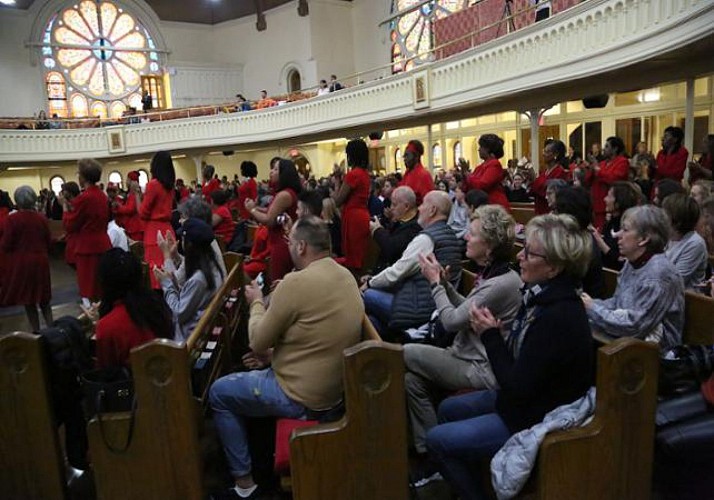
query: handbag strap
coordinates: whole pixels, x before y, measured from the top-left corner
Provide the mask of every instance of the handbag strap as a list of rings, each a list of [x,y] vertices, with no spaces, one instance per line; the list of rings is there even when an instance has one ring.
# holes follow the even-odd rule
[[[133,435],[135,424],[137,403],[136,399],[136,395],[133,396],[130,420],[126,441],[122,447],[116,448],[108,442],[105,433],[104,422],[102,416],[103,412],[102,412],[104,389],[97,392],[96,398],[97,418],[99,423],[100,433],[104,444],[112,453],[119,454],[125,453],[128,449],[131,443]]]

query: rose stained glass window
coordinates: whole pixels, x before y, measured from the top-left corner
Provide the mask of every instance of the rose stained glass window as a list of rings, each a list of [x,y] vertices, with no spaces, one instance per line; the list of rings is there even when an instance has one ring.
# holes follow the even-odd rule
[[[92,114],[120,116],[127,107],[135,103],[133,98],[140,89],[142,75],[160,74],[159,57],[155,44],[147,30],[131,15],[108,0],[84,0],[58,12],[48,23],[43,39],[42,53],[43,64],[47,71],[60,71],[66,80],[67,89],[73,97],[69,102],[71,116],[86,116],[91,109]],[[89,99],[86,103],[74,97],[76,91]],[[77,102],[77,109],[72,105]]]
[[[417,7],[423,1],[419,0],[392,0],[392,14],[405,13],[391,21],[390,29],[392,72],[396,73],[410,70],[419,65],[432,60],[432,57],[429,52],[432,48],[432,20],[443,18],[466,7],[474,1],[467,0],[434,0]]]

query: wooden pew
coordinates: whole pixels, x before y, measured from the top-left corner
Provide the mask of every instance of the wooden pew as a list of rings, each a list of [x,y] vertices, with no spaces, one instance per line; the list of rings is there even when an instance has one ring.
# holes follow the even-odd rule
[[[549,434],[541,445],[536,468],[537,498],[545,500],[577,499],[582,500],[644,500],[650,498],[654,439],[654,426],[659,358],[659,351],[656,345],[629,338],[623,338],[599,349],[597,361],[597,391],[595,416],[587,426]]]
[[[295,429],[290,440],[290,457],[292,476],[293,498],[298,500],[343,499],[383,499],[398,500],[408,498],[407,431],[405,399],[403,349],[399,345],[374,341],[366,341],[344,351],[344,366],[346,413],[340,421]]]
[[[368,245],[364,257],[362,267],[360,271],[361,275],[370,274],[375,267],[377,263],[379,257],[380,251],[379,247],[371,236],[368,241]]]
[[[714,298],[690,291],[685,292],[685,293],[685,323],[683,335],[683,344],[706,345],[710,345],[714,344],[714,323],[711,316],[714,315]]]
[[[514,203],[509,204],[511,205],[511,214],[517,223],[527,225],[530,220],[535,216],[533,203]]]
[[[189,357],[185,346],[166,340],[156,340],[132,350],[131,359],[137,404],[132,438],[125,452],[115,453],[106,446],[105,441],[117,449],[125,444],[132,417],[131,413],[119,413],[102,416],[103,424],[95,417],[88,425],[89,442],[98,496],[104,500],[184,499],[189,500],[203,498],[201,455],[199,445],[199,431],[198,406],[191,393]]]
[[[619,274],[619,271],[613,269],[607,268],[603,268],[604,293],[606,298],[608,298],[613,296],[617,286],[617,282]]]
[[[461,279],[459,285],[459,293],[465,297],[469,294],[474,287],[477,275],[474,273],[466,269],[462,269]]]
[[[48,388],[48,377],[42,340],[37,335],[15,332],[0,337],[0,497],[15,500],[48,499],[65,499],[65,485],[64,462],[58,436],[53,417],[52,404]]]

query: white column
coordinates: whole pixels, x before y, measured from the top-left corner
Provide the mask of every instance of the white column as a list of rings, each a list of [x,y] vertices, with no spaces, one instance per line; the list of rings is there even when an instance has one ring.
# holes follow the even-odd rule
[[[425,154],[427,154],[429,159],[428,166],[429,171],[433,174],[434,170],[433,148],[432,141],[432,125],[431,123],[427,125],[427,144],[425,148]]]
[[[534,108],[529,111],[531,138],[531,163],[536,175],[540,175],[539,162],[540,151],[539,142],[539,124],[540,108]]]
[[[694,135],[694,100],[695,82],[693,78],[686,79],[686,94],[685,117],[685,130],[684,145],[690,153],[690,160],[694,144],[693,145]]]
[[[192,153],[191,158],[194,162],[196,170],[196,178],[198,183],[201,184],[202,182],[202,170],[203,154],[193,154]]]

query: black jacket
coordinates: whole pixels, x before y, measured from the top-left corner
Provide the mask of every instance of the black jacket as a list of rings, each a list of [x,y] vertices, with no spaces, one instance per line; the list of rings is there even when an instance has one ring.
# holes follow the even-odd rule
[[[395,263],[401,256],[408,245],[422,229],[417,221],[418,217],[416,214],[413,218],[407,221],[401,222],[396,222],[389,230],[382,228],[375,231],[373,235],[374,240],[380,249],[380,253],[373,274],[375,274]]]

